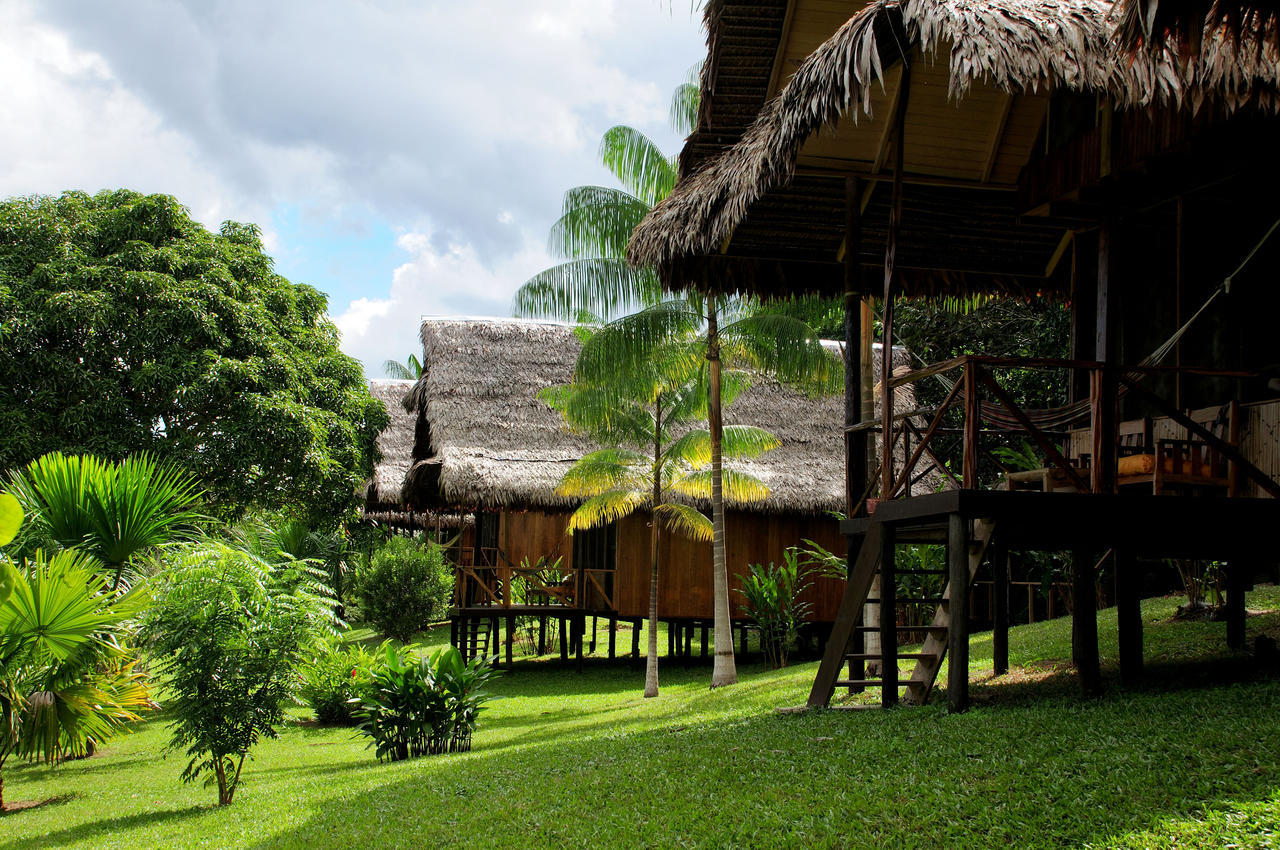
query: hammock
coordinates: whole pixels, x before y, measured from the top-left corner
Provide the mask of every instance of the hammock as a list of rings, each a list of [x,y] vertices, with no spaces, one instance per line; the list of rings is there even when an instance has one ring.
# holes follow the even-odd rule
[[[1197,311],[1171,336],[1139,363],[1139,368],[1159,365],[1177,345],[1188,330],[1222,293],[1228,293],[1234,277],[1239,274],[1280,226],[1279,218],[1262,237],[1235,270],[1216,287]],[[1027,419],[1039,430],[1059,430],[1086,419],[1090,413],[1090,403],[1087,398],[1061,407],[1023,411]],[[1002,405],[983,401],[980,405],[980,418],[999,430],[1023,430],[1022,423]],[[1131,381],[1138,381],[1146,374],[1139,369],[1128,373],[1126,377]],[[956,383],[938,373],[937,378],[950,392]],[[1121,383],[1117,390],[1121,398],[1127,391],[1127,387]]]

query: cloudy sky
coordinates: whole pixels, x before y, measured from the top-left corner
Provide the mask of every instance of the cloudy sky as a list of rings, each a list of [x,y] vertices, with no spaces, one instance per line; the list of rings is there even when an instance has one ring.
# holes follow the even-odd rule
[[[510,296],[523,280],[555,261],[545,251],[546,236],[565,188],[610,180],[595,158],[601,133],[616,122],[636,125],[673,153],[680,143],[666,124],[670,94],[705,52],[699,21],[682,0],[272,0],[29,0],[0,0],[0,196],[123,187],[174,195],[211,229],[227,218],[259,223],[281,274],[326,291],[347,352],[363,360],[370,377],[379,376],[384,358],[404,359],[414,345],[420,315],[509,315]]]

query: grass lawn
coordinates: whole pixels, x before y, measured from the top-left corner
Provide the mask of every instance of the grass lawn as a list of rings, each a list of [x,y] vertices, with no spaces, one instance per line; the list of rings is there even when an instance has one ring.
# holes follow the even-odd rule
[[[780,715],[773,709],[803,702],[816,669],[813,662],[774,672],[743,664],[738,686],[710,692],[708,665],[663,667],[661,698],[642,700],[643,671],[589,661],[582,675],[553,663],[528,665],[502,677],[496,689],[504,695],[481,720],[473,752],[380,766],[350,730],[295,723],[257,748],[234,806],[218,810],[213,789],[180,785],[181,756],[164,757],[166,730],[160,716],[91,759],[58,766],[11,766],[5,770],[5,796],[10,801],[58,797],[53,803],[0,818],[0,847],[196,847],[781,846],[1280,846],[1280,677],[1260,675],[1223,647],[1225,624],[1170,622],[1177,598],[1144,602],[1151,684],[1132,692],[1111,685],[1102,700],[1081,700],[1067,667],[1070,625],[1066,619],[1020,627],[1011,634],[1011,674],[991,679],[989,634],[973,637],[973,710],[949,717],[940,696],[924,708]],[[1115,625],[1113,610],[1099,614],[1104,670],[1114,675]],[[1252,610],[1280,609],[1280,589],[1260,588],[1248,597]],[[1280,635],[1280,613],[1250,617],[1250,642],[1260,630]]]

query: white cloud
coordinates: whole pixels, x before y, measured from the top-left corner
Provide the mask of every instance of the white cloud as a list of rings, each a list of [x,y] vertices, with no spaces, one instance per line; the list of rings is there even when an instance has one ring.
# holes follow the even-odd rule
[[[423,230],[401,234],[397,245],[409,255],[409,260],[395,269],[387,298],[359,298],[334,319],[342,334],[342,350],[364,362],[367,376],[376,377],[382,374],[381,364],[387,359],[403,360],[408,353],[417,351],[418,328],[423,315],[509,316],[510,303],[516,289],[528,278],[555,262],[537,240],[525,237],[519,250],[495,266],[484,263],[473,245],[454,242],[438,249],[436,235]]]

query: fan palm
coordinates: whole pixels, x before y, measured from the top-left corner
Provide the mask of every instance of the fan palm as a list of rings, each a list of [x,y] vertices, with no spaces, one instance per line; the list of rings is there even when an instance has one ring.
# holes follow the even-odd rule
[[[390,359],[385,360],[383,366],[385,375],[389,378],[403,380],[420,380],[423,370],[423,366],[417,355],[410,353],[404,363]]]
[[[712,457],[712,434],[705,429],[684,427],[707,417],[706,376],[696,335],[687,334],[653,350],[650,357],[584,380],[544,391],[541,398],[561,412],[569,426],[609,446],[584,457],[566,472],[557,491],[562,496],[586,499],[570,519],[568,533],[598,527],[645,508],[652,513],[648,644],[645,697],[658,696],[657,639],[661,528],[701,541],[713,541],[714,527],[695,507],[671,500],[675,497],[708,498],[714,483],[707,467]],[[780,445],[776,437],[758,428],[742,426],[725,431],[725,455],[731,458],[755,457]],[[766,497],[769,489],[755,477],[731,471],[724,477],[728,497],[745,502]],[[584,347],[580,363],[587,366],[600,361],[595,350],[619,344],[612,338],[619,330],[611,324],[593,335]],[[747,387],[747,375],[734,370],[725,382],[730,399]]]
[[[117,590],[140,553],[189,537],[204,519],[197,509],[202,494],[194,480],[180,471],[146,456],[134,456],[114,464],[89,455],[69,456],[53,452],[34,461],[25,468],[12,474],[7,488],[31,519],[30,539],[52,542],[64,549],[73,548],[93,555],[113,578],[112,589]]]
[[[125,594],[111,594],[101,573],[101,563],[87,553],[65,549],[48,556],[38,551],[23,571],[9,563],[0,563],[0,572],[6,573],[7,598],[0,600],[0,771],[10,755],[49,762],[84,754],[89,744],[110,738],[151,704],[144,676],[134,669],[134,658],[126,643],[132,632],[131,623],[143,604],[144,596],[138,589]],[[3,810],[3,779],[0,775],[0,806]]]

